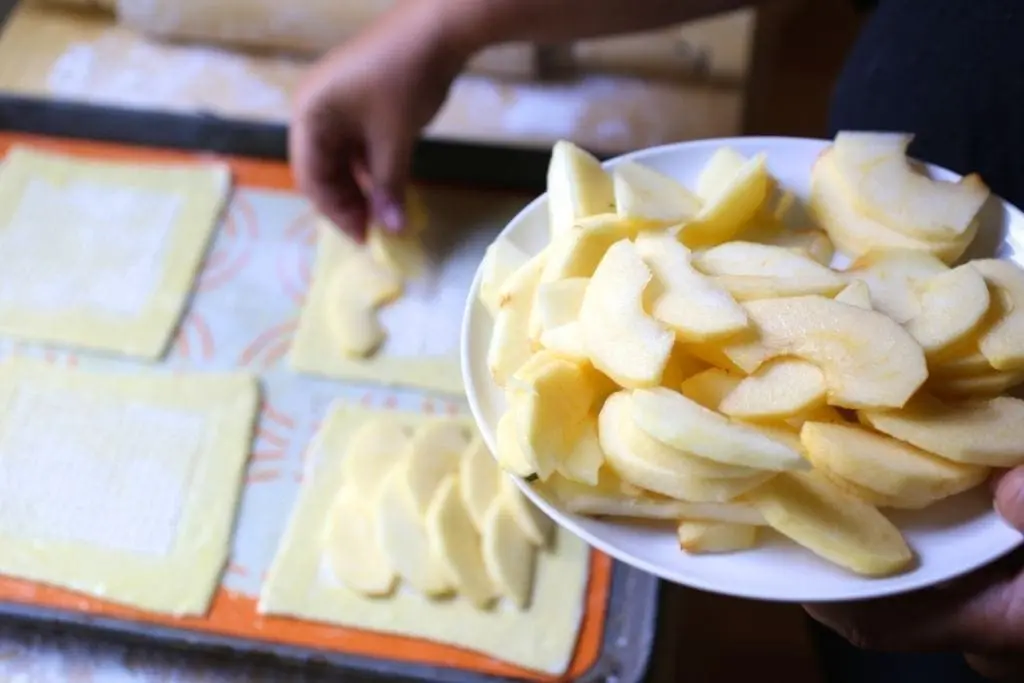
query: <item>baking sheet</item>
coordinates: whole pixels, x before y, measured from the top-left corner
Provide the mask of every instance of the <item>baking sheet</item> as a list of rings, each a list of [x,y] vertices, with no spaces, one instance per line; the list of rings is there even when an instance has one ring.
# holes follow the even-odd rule
[[[200,646],[225,646],[292,657],[324,659],[337,665],[431,680],[479,680],[484,677],[530,677],[529,673],[476,654],[414,640],[257,615],[255,608],[260,585],[288,518],[303,474],[305,451],[321,415],[336,398],[367,407],[391,407],[432,412],[465,411],[461,399],[300,376],[287,370],[285,359],[305,291],[315,246],[314,216],[308,204],[290,191],[290,176],[285,165],[247,160],[232,160],[237,188],[199,280],[196,291],[164,367],[212,370],[245,367],[263,376],[265,399],[235,533],[232,560],[208,618],[179,620],[147,614],[54,588],[0,577],[0,612],[32,619],[56,620],[101,627],[137,636]],[[569,680],[637,680],[644,670],[653,635],[656,581],[649,576],[593,554],[587,616]],[[472,235],[456,253],[458,266],[445,269],[447,284],[468,289],[476,261],[465,250],[475,250],[479,258],[490,239],[531,197],[426,185],[420,189],[434,222]],[[182,157],[174,153],[83,143],[70,143],[0,134],[0,152],[13,141],[110,159],[156,160]],[[0,355],[19,353],[73,366],[134,368],[135,362],[0,340]],[[443,353],[457,353],[458,323],[449,330],[435,329],[429,346]],[[406,309],[437,312],[435,302],[425,299]],[[461,315],[461,301],[440,312],[456,322]]]

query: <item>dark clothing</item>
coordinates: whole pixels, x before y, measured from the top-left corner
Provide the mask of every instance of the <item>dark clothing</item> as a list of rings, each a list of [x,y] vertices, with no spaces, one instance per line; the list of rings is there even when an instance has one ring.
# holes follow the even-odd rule
[[[830,133],[845,129],[902,131],[916,134],[911,155],[961,173],[978,172],[996,193],[1020,207],[1024,207],[1024,0],[875,0],[876,9],[871,13],[838,81],[830,114]]]

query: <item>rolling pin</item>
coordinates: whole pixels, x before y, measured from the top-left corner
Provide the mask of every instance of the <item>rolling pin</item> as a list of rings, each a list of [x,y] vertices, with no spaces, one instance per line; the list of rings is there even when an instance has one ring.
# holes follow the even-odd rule
[[[215,44],[252,50],[284,52],[304,56],[316,56],[353,36],[391,6],[396,0],[196,0],[42,0],[47,4],[94,10],[114,15],[119,23],[150,37],[163,40]],[[480,52],[467,66],[467,70],[503,78],[529,80],[537,77],[538,62],[534,46],[527,44],[507,44]]]

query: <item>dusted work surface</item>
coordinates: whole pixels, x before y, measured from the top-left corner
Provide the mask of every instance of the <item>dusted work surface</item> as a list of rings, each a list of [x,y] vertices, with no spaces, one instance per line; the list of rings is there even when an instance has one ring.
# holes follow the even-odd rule
[[[62,8],[38,7],[27,3],[14,11],[0,40],[0,93],[163,111],[212,113],[226,118],[281,123],[288,119],[289,99],[305,67],[301,62],[271,57],[247,57],[220,49],[165,45],[146,40],[102,15],[78,14]],[[678,140],[734,135],[740,131],[744,100],[742,87],[690,83],[646,81],[633,77],[586,75],[570,83],[505,83],[478,76],[460,77],[446,106],[428,132],[432,137],[509,144],[549,145],[558,138],[570,138],[591,149],[616,152]],[[737,25],[749,34],[749,23],[741,17]],[[730,56],[729,70],[735,71],[738,57]]]

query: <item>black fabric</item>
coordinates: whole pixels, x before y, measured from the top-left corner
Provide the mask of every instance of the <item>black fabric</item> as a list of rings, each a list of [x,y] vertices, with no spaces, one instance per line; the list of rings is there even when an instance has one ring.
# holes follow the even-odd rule
[[[837,83],[830,113],[831,134],[843,129],[908,131],[916,134],[912,155],[962,173],[978,172],[998,194],[1020,207],[1024,206],[1024,0],[878,0],[876,9],[871,13]]]

